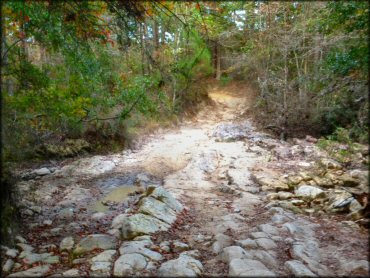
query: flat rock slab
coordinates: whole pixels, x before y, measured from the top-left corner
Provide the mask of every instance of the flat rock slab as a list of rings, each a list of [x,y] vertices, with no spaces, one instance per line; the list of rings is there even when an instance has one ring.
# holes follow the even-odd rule
[[[229,264],[229,275],[232,276],[254,277],[266,277],[276,276],[275,274],[266,268],[266,266],[259,261],[255,260],[247,259],[233,259]]]
[[[65,166],[62,168],[62,172],[64,172],[69,175],[71,174],[74,175],[74,174],[81,175],[99,175],[112,170],[116,167],[116,165],[113,160],[108,160],[102,156],[95,156],[91,158],[89,158],[81,159],[75,162],[70,165]]]
[[[111,262],[113,261],[113,257],[116,255],[117,251],[115,250],[106,250],[91,259],[93,263],[94,262]]]
[[[267,234],[264,232],[253,232],[252,234],[251,232],[251,237],[254,239],[265,238],[269,238],[268,234]]]
[[[179,258],[165,262],[161,266],[158,270],[158,276],[167,277],[192,277],[201,275],[201,274],[203,270],[203,266],[200,261],[197,260],[192,257],[189,256],[184,254],[181,254]]]
[[[81,275],[79,274],[79,270],[77,269],[70,269],[62,273],[63,276],[68,277],[80,277]]]
[[[59,257],[57,256],[53,256],[52,254],[48,253],[44,253],[40,254],[27,252],[22,252],[20,256],[20,258],[23,258],[23,262],[26,264],[31,265],[37,262],[43,262],[52,264],[59,263]]]
[[[150,194],[150,196],[166,204],[173,210],[177,212],[181,212],[183,209],[183,208],[182,204],[178,201],[166,190],[162,187],[156,187],[151,189],[153,190]]]
[[[342,261],[341,264],[341,270],[345,273],[344,276],[349,275],[362,275],[362,273],[369,273],[369,262],[366,260],[355,260],[353,261],[346,262]]]
[[[272,249],[277,248],[277,247],[276,243],[272,240],[268,238],[258,238],[255,240],[258,246],[266,250],[268,250]]]
[[[261,224],[260,226],[259,224],[259,229],[263,232],[267,234],[272,236],[280,234],[279,233],[279,232],[277,228],[269,224]],[[283,192],[286,193],[288,192]]]
[[[253,255],[253,259],[259,260],[261,262],[265,265],[270,268],[273,268],[277,266],[278,264],[278,263],[274,256],[273,256],[271,251],[269,252],[262,250],[251,250],[251,252],[249,252]]]
[[[234,259],[238,259],[247,258],[251,259],[252,258],[244,249],[239,246],[230,246],[225,248],[224,248],[222,253],[221,256],[222,261],[229,263]]]
[[[90,269],[91,269],[93,275],[99,275],[110,276],[110,272],[112,264],[111,262],[92,262]]]
[[[143,212],[142,213],[151,215],[158,219],[167,223],[170,224],[174,223],[176,220],[176,212],[170,208],[167,204],[160,201],[152,197],[145,197],[147,198],[143,198],[140,202],[139,212]]]
[[[126,217],[122,219],[121,234],[122,239],[131,239],[137,236],[142,235],[154,233],[160,231],[165,231],[169,229],[170,225],[158,219],[151,216],[140,213],[134,215]]]
[[[150,243],[144,240],[142,241],[136,241],[124,242],[121,246],[119,250],[119,251],[121,255],[130,254],[134,254],[136,253],[142,255],[147,258],[154,261],[158,261],[163,259],[162,255],[159,253],[151,250],[145,247],[152,245]]]
[[[304,276],[315,277],[316,275],[309,270],[301,261],[295,260],[290,260],[292,261],[287,261],[286,260],[285,265],[291,273],[295,276]]]
[[[113,236],[102,234],[94,234],[86,237],[81,240],[77,245],[74,251],[74,253],[84,253],[92,250],[97,248],[104,249],[114,249],[117,243],[117,239]]]
[[[37,266],[24,271],[13,273],[6,277],[36,277],[45,276],[45,275],[50,269],[51,268],[50,265],[40,265],[42,266]]]

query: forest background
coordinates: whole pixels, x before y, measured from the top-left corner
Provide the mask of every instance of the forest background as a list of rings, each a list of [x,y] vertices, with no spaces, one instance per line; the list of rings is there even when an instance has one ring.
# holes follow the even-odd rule
[[[368,43],[369,5],[367,1],[323,2],[270,2],[262,1],[210,2],[126,1],[24,1],[2,1],[1,18],[2,42],[1,46],[2,132],[2,157],[4,165],[53,156],[62,157],[74,155],[79,149],[84,148],[99,152],[106,150],[112,151],[130,145],[136,135],[176,123],[185,115],[196,111],[200,103],[207,100],[207,84],[213,78],[221,86],[237,80],[253,87],[256,95],[252,113],[262,127],[276,131],[283,139],[309,134],[336,140],[367,142],[368,132],[368,66],[369,56]],[[68,145],[64,152],[57,146]]]

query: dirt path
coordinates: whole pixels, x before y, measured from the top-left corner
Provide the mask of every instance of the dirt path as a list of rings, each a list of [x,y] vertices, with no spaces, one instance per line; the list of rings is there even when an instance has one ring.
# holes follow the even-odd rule
[[[85,235],[112,232],[110,225],[113,218],[131,207],[136,201],[135,196],[124,202],[120,202],[127,194],[139,191],[135,183],[145,186],[155,183],[170,191],[186,208],[186,213],[172,229],[153,236],[153,250],[157,250],[163,242],[178,240],[187,244],[190,249],[200,253],[195,257],[203,264],[202,273],[206,275],[250,275],[254,276],[273,275],[366,275],[368,270],[367,248],[368,244],[367,234],[360,228],[344,221],[338,222],[335,218],[298,214],[269,204],[270,198],[252,176],[260,168],[267,172],[274,170],[269,164],[273,155],[272,148],[291,147],[255,130],[252,123],[240,115],[250,104],[250,94],[246,88],[231,85],[226,87],[213,89],[208,93],[214,105],[205,107],[194,119],[186,121],[177,130],[169,130],[153,135],[141,149],[108,156],[100,156],[82,159],[58,169],[53,174],[17,184],[25,195],[31,188],[33,193],[21,199],[25,208],[23,212],[27,225],[22,232],[29,244],[40,247],[53,243],[56,247],[42,250],[56,250],[63,238],[73,235],[76,242]],[[48,272],[52,274],[70,271],[71,261],[61,254],[61,265]],[[90,265],[88,261],[78,263],[71,270],[85,276]],[[291,168],[310,165],[310,161],[289,160],[283,166]],[[136,272],[136,276],[143,274],[156,275],[161,264],[157,263],[154,268]],[[177,257],[179,252],[163,253],[167,262]],[[21,262],[12,272],[23,270]],[[114,271],[110,264],[107,271]]]

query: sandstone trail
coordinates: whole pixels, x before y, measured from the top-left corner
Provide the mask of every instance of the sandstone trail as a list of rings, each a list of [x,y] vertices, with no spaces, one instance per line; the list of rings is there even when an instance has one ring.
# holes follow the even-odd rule
[[[194,119],[185,121],[176,129],[160,131],[146,139],[140,149],[106,156],[96,156],[68,162],[51,164],[36,170],[23,171],[23,181],[17,183],[23,226],[13,246],[2,246],[2,272],[10,276],[69,276],[200,276],[204,275],[259,276],[320,276],[355,275],[366,276],[368,272],[368,242],[367,231],[363,226],[367,192],[367,172],[360,167],[348,169],[316,147],[316,139],[311,137],[301,140],[295,139],[290,143],[278,140],[265,133],[257,131],[252,122],[240,113],[250,106],[248,89],[235,84],[224,87],[215,87],[208,92],[214,103],[203,108]]]

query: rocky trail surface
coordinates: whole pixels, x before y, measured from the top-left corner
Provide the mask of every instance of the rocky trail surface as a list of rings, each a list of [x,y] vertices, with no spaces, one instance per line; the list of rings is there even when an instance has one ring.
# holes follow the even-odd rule
[[[239,113],[249,106],[248,90],[232,86],[210,89],[209,96],[214,103],[201,110],[195,118],[184,122],[177,129],[163,130],[149,137],[140,149],[111,155],[83,158],[65,164],[47,165],[39,169],[21,173],[24,179],[17,184],[22,217],[24,224],[14,246],[2,246],[2,271],[10,277],[29,276],[69,277],[74,276],[209,276],[288,276],[367,276],[369,268],[365,207],[367,203],[368,173],[359,166],[349,167],[329,158],[325,152],[317,148],[315,138],[308,137],[304,140],[295,139],[289,143],[275,139],[267,134],[257,131],[252,122]],[[359,150],[359,161],[367,156],[366,150]]]

